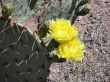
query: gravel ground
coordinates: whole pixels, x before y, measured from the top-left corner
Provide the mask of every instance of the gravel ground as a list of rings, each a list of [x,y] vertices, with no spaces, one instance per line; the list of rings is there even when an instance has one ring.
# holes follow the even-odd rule
[[[52,63],[52,64],[50,68],[50,74],[48,78],[50,80],[47,82],[110,82],[110,0],[91,0],[92,9],[90,13],[90,14],[87,15],[83,17],[78,17],[75,23],[75,24],[78,28],[79,32],[80,30],[80,34],[79,36],[84,43],[85,43],[86,47],[85,57],[82,62],[66,61],[68,62],[58,63]]]

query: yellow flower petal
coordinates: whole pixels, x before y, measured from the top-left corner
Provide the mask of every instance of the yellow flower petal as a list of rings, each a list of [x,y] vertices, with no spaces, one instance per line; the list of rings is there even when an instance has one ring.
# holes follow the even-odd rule
[[[72,26],[70,21],[63,19],[58,19],[55,21],[51,21],[49,24],[49,28],[51,36],[57,41],[57,42],[62,43],[69,41],[78,35],[78,31],[77,31],[75,26]]]
[[[84,55],[83,56],[85,45],[84,47],[84,43],[83,45],[80,40],[77,38],[73,39],[72,40],[62,44],[55,50],[57,55],[58,55],[59,58],[66,58],[68,60],[72,60],[81,61],[83,59]]]

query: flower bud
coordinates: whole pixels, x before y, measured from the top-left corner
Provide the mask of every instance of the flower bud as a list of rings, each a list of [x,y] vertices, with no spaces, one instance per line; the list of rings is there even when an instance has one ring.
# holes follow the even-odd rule
[[[84,9],[83,7],[79,13],[79,15],[83,16],[89,13],[91,9],[91,5],[87,3],[87,4],[84,5]]]

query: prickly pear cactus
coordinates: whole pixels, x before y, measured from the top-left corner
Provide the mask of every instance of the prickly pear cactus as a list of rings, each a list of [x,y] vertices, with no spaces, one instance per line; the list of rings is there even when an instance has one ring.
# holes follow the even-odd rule
[[[12,16],[15,23],[20,24],[21,24],[27,20],[33,15],[36,15],[38,18],[39,23],[45,22],[46,20],[50,19],[59,18],[63,18],[61,17],[71,20],[73,23],[74,21],[79,14],[80,16],[79,12],[80,12],[79,8],[83,5],[89,1],[87,0],[0,0],[2,1],[2,5],[5,9],[9,7],[8,5],[10,5],[10,8],[12,8],[12,11],[11,16]],[[10,13],[4,13],[6,17],[6,14],[9,15]],[[6,12],[10,12],[11,9],[7,9],[10,10]]]
[[[4,25],[5,21],[0,21],[0,82],[45,82],[48,75],[49,69],[50,64],[47,58],[48,53],[47,51],[42,45],[37,42],[35,38],[31,35],[30,34],[25,28],[16,26],[12,27],[8,25]]]
[[[43,23],[47,20],[59,18],[63,18],[68,19],[73,23],[76,18],[78,17],[82,12],[84,16],[86,14],[80,10],[80,7],[88,2],[88,0],[0,0],[2,4],[2,18],[6,20],[7,20],[9,16],[11,16],[16,24],[15,26],[8,25],[6,21],[0,19],[0,82],[46,82],[46,80],[45,80],[48,75],[50,63],[47,57],[48,53],[49,50],[51,51],[50,47],[45,48],[46,46],[47,45],[50,43],[46,37],[47,36],[44,36],[44,40],[42,40],[44,45],[41,45],[40,42],[39,38],[37,35],[38,33],[39,37],[41,33],[39,31],[43,32],[43,30],[41,30],[41,27],[45,24]],[[24,27],[19,27],[19,25],[23,25],[26,22],[32,18],[35,22],[36,20],[38,24],[35,29],[40,28],[37,33],[35,33],[29,29],[33,27],[29,26],[31,27],[22,28]],[[47,48],[50,49],[47,51]],[[82,9],[85,11],[87,10]],[[30,24],[30,23],[31,22],[27,23]],[[45,43],[49,42],[48,43],[48,44]],[[54,46],[56,45],[51,45]]]
[[[2,0],[2,5],[5,9],[9,7],[8,6],[9,4],[12,10],[11,16],[13,17],[14,22],[18,23],[19,24],[20,24],[27,20],[34,14],[35,14],[35,13],[38,8],[43,2],[42,0]],[[5,13],[3,14],[7,14],[7,15],[9,14]]]

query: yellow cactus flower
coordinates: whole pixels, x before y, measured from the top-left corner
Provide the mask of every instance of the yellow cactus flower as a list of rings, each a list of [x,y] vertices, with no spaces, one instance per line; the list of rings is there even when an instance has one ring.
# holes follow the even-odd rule
[[[85,47],[83,43],[77,38],[72,39],[71,41],[64,43],[60,45],[59,46],[56,50],[55,50],[57,55],[58,55],[59,58],[67,58],[65,59],[70,60],[81,61],[83,59],[84,55],[83,52],[84,54],[84,49]]]
[[[51,35],[57,42],[62,43],[69,41],[78,35],[78,31],[77,31],[75,26],[72,26],[70,21],[63,19],[58,19],[55,21],[51,21],[49,24],[49,30]]]

